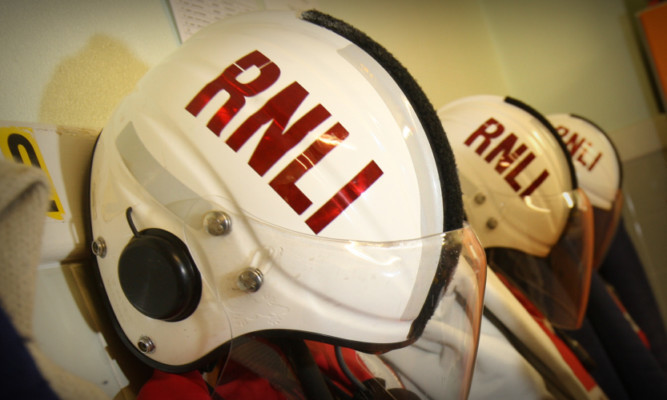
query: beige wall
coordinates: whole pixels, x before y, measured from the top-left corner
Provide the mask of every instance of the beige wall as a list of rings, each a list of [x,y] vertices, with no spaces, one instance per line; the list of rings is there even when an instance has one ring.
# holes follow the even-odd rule
[[[455,0],[412,2],[391,0],[387,1],[319,0],[320,8],[348,21],[366,32],[394,53],[418,79],[436,107],[462,96],[481,93],[508,94],[525,101],[544,113],[576,111],[601,124],[609,131],[614,131],[647,119],[657,113],[657,105],[648,86],[647,75],[641,64],[638,44],[634,41],[632,26],[633,15],[628,15],[623,0],[565,0],[556,2],[544,0],[481,0],[473,1]]]
[[[643,85],[647,79],[645,71],[636,62],[639,50],[631,35],[631,17],[627,13],[622,0],[574,0],[548,1],[512,0],[510,8],[500,1],[482,0],[485,18],[497,48],[503,75],[511,92],[546,113],[575,111],[599,123],[611,132],[649,118],[657,106],[649,91],[645,93]]]
[[[505,94],[508,90],[492,39],[483,16],[483,11],[478,1],[462,0],[428,1],[390,1],[319,0],[320,9],[346,21],[363,31],[384,46],[414,75],[436,108],[463,96],[482,93]]]
[[[633,40],[630,24],[632,16],[628,15],[622,0],[565,0],[556,2],[544,0],[452,0],[428,1],[366,0],[304,0],[291,3],[311,4],[358,27],[389,49],[416,77],[436,107],[463,96],[482,93],[507,94],[525,101],[544,113],[575,111],[592,119],[610,131],[615,131],[648,119],[657,112],[639,56],[639,48]],[[179,45],[165,0],[130,1],[70,0],[55,2],[26,0],[21,2],[0,2],[1,51],[0,118],[69,124],[95,128],[101,126],[118,98],[131,88],[140,75]],[[53,109],[53,97],[69,98],[67,103]],[[249,0],[257,4],[273,4],[277,1]]]
[[[25,1],[0,1],[0,94],[0,119],[50,123],[97,129],[104,124],[114,106],[134,85],[150,66],[155,64],[178,46],[177,36],[173,30],[165,3],[161,0],[136,1],[72,0],[55,1],[27,0]]]

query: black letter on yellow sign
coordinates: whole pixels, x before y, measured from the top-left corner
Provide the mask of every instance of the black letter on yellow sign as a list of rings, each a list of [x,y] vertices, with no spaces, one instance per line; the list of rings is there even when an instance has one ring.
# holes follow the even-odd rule
[[[49,217],[60,220],[63,219],[64,210],[59,200],[48,171],[38,148],[35,148],[34,140],[25,133],[11,132],[6,137],[6,143],[3,143],[4,151],[8,151],[9,154],[5,153],[6,156],[11,156],[15,162],[30,166],[37,167],[46,173],[50,183],[51,187],[50,199],[47,214]],[[5,136],[8,132],[4,132],[1,136]]]

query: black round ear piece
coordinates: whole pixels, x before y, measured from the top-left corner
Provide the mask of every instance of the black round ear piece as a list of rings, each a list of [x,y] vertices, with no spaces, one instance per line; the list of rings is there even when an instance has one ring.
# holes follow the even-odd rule
[[[186,246],[178,237],[163,229],[151,228],[137,232],[131,219],[131,208],[127,209],[126,215],[134,236],[123,250],[119,259],[118,271],[121,287],[126,297],[135,308],[145,315],[155,319],[167,321],[178,321],[186,318],[194,312],[200,300],[202,287],[200,274]]]

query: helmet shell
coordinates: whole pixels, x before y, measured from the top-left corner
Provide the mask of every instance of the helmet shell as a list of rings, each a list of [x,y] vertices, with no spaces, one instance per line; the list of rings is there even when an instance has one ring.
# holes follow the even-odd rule
[[[616,149],[606,133],[598,126],[589,120],[573,114],[561,113],[547,115],[547,118],[552,124],[562,138],[572,158],[580,187],[585,191],[593,206],[607,210],[611,209],[617,197],[617,192],[621,188],[622,176],[621,162]]]
[[[592,209],[586,196],[578,187],[573,165],[565,146],[553,127],[541,114],[516,99],[487,95],[479,95],[460,99],[444,106],[438,112],[456,156],[467,218],[486,250],[489,265],[506,279],[509,285],[516,287],[539,312],[555,326],[570,329],[580,326],[586,308],[590,284],[593,242],[593,226]]]
[[[584,190],[594,209],[594,245],[593,265],[596,269],[601,265],[617,230],[621,217],[623,201],[622,188],[622,165],[619,154],[613,143],[605,131],[593,122],[583,117],[573,114],[561,113],[546,116],[561,136],[570,154],[580,186]]]
[[[511,247],[536,256],[545,256],[559,238],[567,221],[569,210],[565,204],[556,205],[564,191],[572,190],[576,185],[569,163],[557,138],[548,132],[551,126],[520,102],[494,95],[478,95],[463,98],[449,103],[438,110],[438,114],[448,135],[457,161],[468,221],[478,234],[484,247]],[[526,198],[535,206],[526,207]]]
[[[446,178],[443,159],[454,161],[439,124],[423,123],[438,120],[434,110],[415,100],[375,58],[354,43],[331,30],[296,17],[290,12],[262,12],[227,18],[200,31],[142,78],[135,91],[122,101],[101,134],[95,151],[91,175],[91,224],[97,247],[100,279],[122,337],[141,359],[158,368],[179,372],[195,368],[217,354],[235,337],[261,331],[290,331],[370,351],[380,351],[412,341],[428,319],[458,260],[443,255],[443,230],[460,228],[446,216],[461,210],[459,185],[453,167]],[[158,249],[182,247],[158,244],[150,236],[148,248],[127,244],[148,237],[155,229],[168,232],[158,239],[172,238],[186,249],[175,257]],[[222,211],[233,221],[223,235],[210,234],[207,217]],[[154,281],[168,287],[172,302],[165,307],[152,299],[162,296]],[[174,260],[163,274],[155,259]]]

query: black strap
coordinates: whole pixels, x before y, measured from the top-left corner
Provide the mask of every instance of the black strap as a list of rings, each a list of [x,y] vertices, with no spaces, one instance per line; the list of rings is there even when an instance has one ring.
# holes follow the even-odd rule
[[[569,392],[568,388],[565,387],[551,368],[546,364],[529,348],[489,309],[485,306],[483,312],[484,316],[503,334],[510,343],[525,360],[530,363],[543,378],[550,392],[558,398],[567,399],[575,399],[576,397]]]
[[[294,338],[285,337],[283,338],[274,339],[274,343],[278,344],[289,362],[292,366],[297,377],[303,388],[306,398],[310,399],[333,400],[332,396],[320,369],[314,360],[307,346],[303,340]]]
[[[562,329],[554,328],[554,330],[558,336],[565,343],[590,374],[597,368],[597,363],[591,356],[587,350],[575,339]]]
[[[331,400],[412,400],[417,398],[412,392],[399,388],[387,390],[383,379],[375,378],[362,382],[357,379],[347,367],[340,351],[336,354],[339,365],[348,378],[354,377],[353,384],[355,389],[350,395],[324,374],[315,361],[307,345],[302,339],[286,337],[276,337],[259,339],[248,337],[235,340],[230,356],[231,360],[239,364],[256,374],[265,378],[275,387],[290,398],[302,399]],[[215,387],[209,386],[209,392],[214,400],[224,400],[215,391]],[[220,374],[225,374],[223,369]]]

